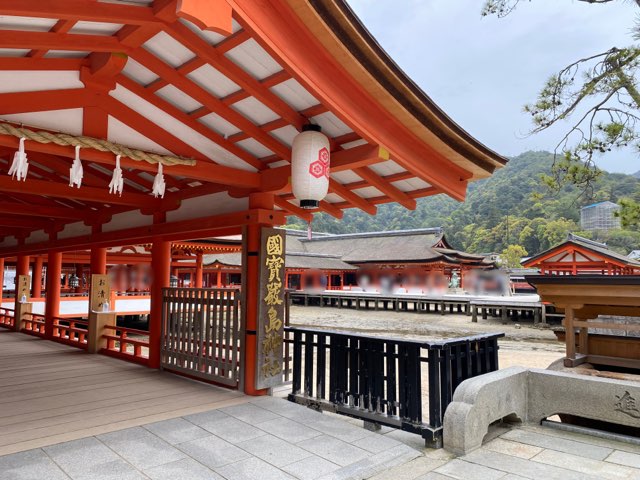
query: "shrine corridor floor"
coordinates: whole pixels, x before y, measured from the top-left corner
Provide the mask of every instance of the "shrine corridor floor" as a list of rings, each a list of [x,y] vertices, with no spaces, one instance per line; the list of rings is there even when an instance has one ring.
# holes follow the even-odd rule
[[[232,480],[255,479],[420,479],[424,480],[477,479],[640,479],[640,446],[539,427],[499,428],[481,449],[457,459],[443,450],[427,450],[419,436],[386,428],[374,433],[364,429],[359,421],[313,411],[276,397],[252,398],[98,355],[88,355],[71,348],[18,334],[0,332],[0,404],[4,405],[0,417],[0,480],[111,479],[225,479]]]

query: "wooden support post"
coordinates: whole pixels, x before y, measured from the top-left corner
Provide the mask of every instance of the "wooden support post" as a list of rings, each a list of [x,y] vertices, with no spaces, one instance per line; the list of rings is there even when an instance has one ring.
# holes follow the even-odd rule
[[[75,274],[78,278],[78,285],[75,289],[75,293],[81,293],[83,289],[83,284],[84,266],[81,264],[76,264],[75,269]]]
[[[474,305],[470,306],[471,310],[472,320],[473,323],[477,323],[478,321],[478,307]]]
[[[573,367],[576,357],[575,344],[576,346],[575,335],[575,329],[573,325],[574,315],[574,309],[568,306],[565,310],[565,317],[564,321],[566,344],[566,356],[564,364],[568,367]]]
[[[0,301],[2,300],[4,291],[4,280],[5,264],[5,260],[4,258],[0,258]]]
[[[18,255],[16,263],[16,271],[15,278],[16,284],[14,296],[15,298],[15,306],[20,302],[21,291],[18,287],[18,280],[20,275],[27,276],[29,275],[29,265],[30,257],[23,255]],[[27,295],[28,298],[31,295]]]
[[[45,315],[45,337],[51,339],[53,335],[55,320],[59,315],[60,299],[62,260],[62,252],[49,252],[47,262],[46,290]]]
[[[94,247],[91,249],[90,264],[90,271],[91,275],[98,274],[103,275],[107,273],[107,248],[98,248]]]
[[[222,288],[222,272],[223,271],[219,270],[217,272],[216,282],[217,288]]]
[[[156,238],[152,244],[152,257],[151,264],[153,275],[151,287],[151,300],[149,320],[149,368],[160,368],[160,355],[162,327],[163,297],[162,299],[163,289],[169,287],[170,283],[171,249],[171,242]]]
[[[32,275],[32,298],[41,298],[42,294],[42,281],[43,259],[40,255],[35,258]]]
[[[19,302],[15,304],[14,315],[14,331],[19,333],[22,329],[24,324],[25,317],[32,313],[32,303],[28,302],[23,303]]]
[[[243,369],[242,376],[242,385],[245,394],[255,396],[268,394],[268,390],[255,388],[259,373],[256,371],[259,348],[257,344],[257,329],[259,325],[260,281],[260,272],[264,266],[259,263],[262,228],[270,225],[256,223],[247,225],[243,230],[242,288],[244,304],[244,350],[241,364]],[[274,194],[254,193],[249,195],[249,209],[259,208],[274,209]]]
[[[202,252],[197,252],[196,257],[195,282],[193,286],[196,288],[203,288],[203,256]]]
[[[97,353],[102,349],[107,347],[107,339],[103,338],[103,334],[108,333],[105,327],[108,326],[115,326],[117,316],[115,312],[92,312],[89,313],[87,348],[88,353]]]

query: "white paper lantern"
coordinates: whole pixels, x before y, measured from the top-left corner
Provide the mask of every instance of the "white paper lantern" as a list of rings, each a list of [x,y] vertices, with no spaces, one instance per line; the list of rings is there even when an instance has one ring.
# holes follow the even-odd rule
[[[320,202],[328,193],[330,170],[330,141],[321,131],[320,127],[316,125],[305,125],[302,132],[294,138],[292,148],[292,186],[293,194],[300,202],[300,207],[308,209],[317,208]]]

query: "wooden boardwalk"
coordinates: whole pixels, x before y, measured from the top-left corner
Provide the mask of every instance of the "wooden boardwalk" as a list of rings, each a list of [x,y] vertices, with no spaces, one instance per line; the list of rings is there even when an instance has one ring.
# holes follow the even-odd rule
[[[15,333],[0,329],[0,455],[7,454],[177,417],[246,402],[250,399],[239,392],[208,385],[167,373],[101,355],[92,355],[78,349],[19,333]]]

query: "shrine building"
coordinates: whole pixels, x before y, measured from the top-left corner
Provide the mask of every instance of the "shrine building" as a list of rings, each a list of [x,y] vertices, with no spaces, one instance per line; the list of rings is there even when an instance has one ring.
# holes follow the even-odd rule
[[[96,353],[102,353],[235,388],[250,395],[261,395],[281,382],[286,240],[289,244],[289,269],[301,268],[303,260],[340,272],[343,285],[353,268],[374,264],[395,269],[402,261],[447,270],[482,263],[483,259],[454,251],[443,240],[415,240],[410,234],[320,237],[307,241],[274,228],[285,224],[288,215],[309,221],[319,211],[340,219],[350,207],[375,215],[379,205],[393,201],[413,211],[417,199],[441,193],[463,202],[469,183],[489,176],[507,160],[481,144],[446,115],[387,55],[344,1],[312,2],[301,0],[137,0],[129,2],[77,0],[0,0],[0,272],[5,265],[16,265],[16,294],[2,303],[1,326]],[[118,263],[147,254],[149,269],[139,277],[149,284],[149,329],[142,332],[115,325],[122,298],[114,298],[118,280],[107,275],[108,257]],[[232,253],[243,267],[238,288],[175,288],[170,275],[186,258]],[[74,313],[61,315],[61,305],[76,287],[91,292],[73,305]],[[199,327],[187,347],[182,344],[185,323],[197,320]],[[230,247],[222,239],[241,235],[241,245]],[[216,277],[207,280],[207,286],[222,286]]]

